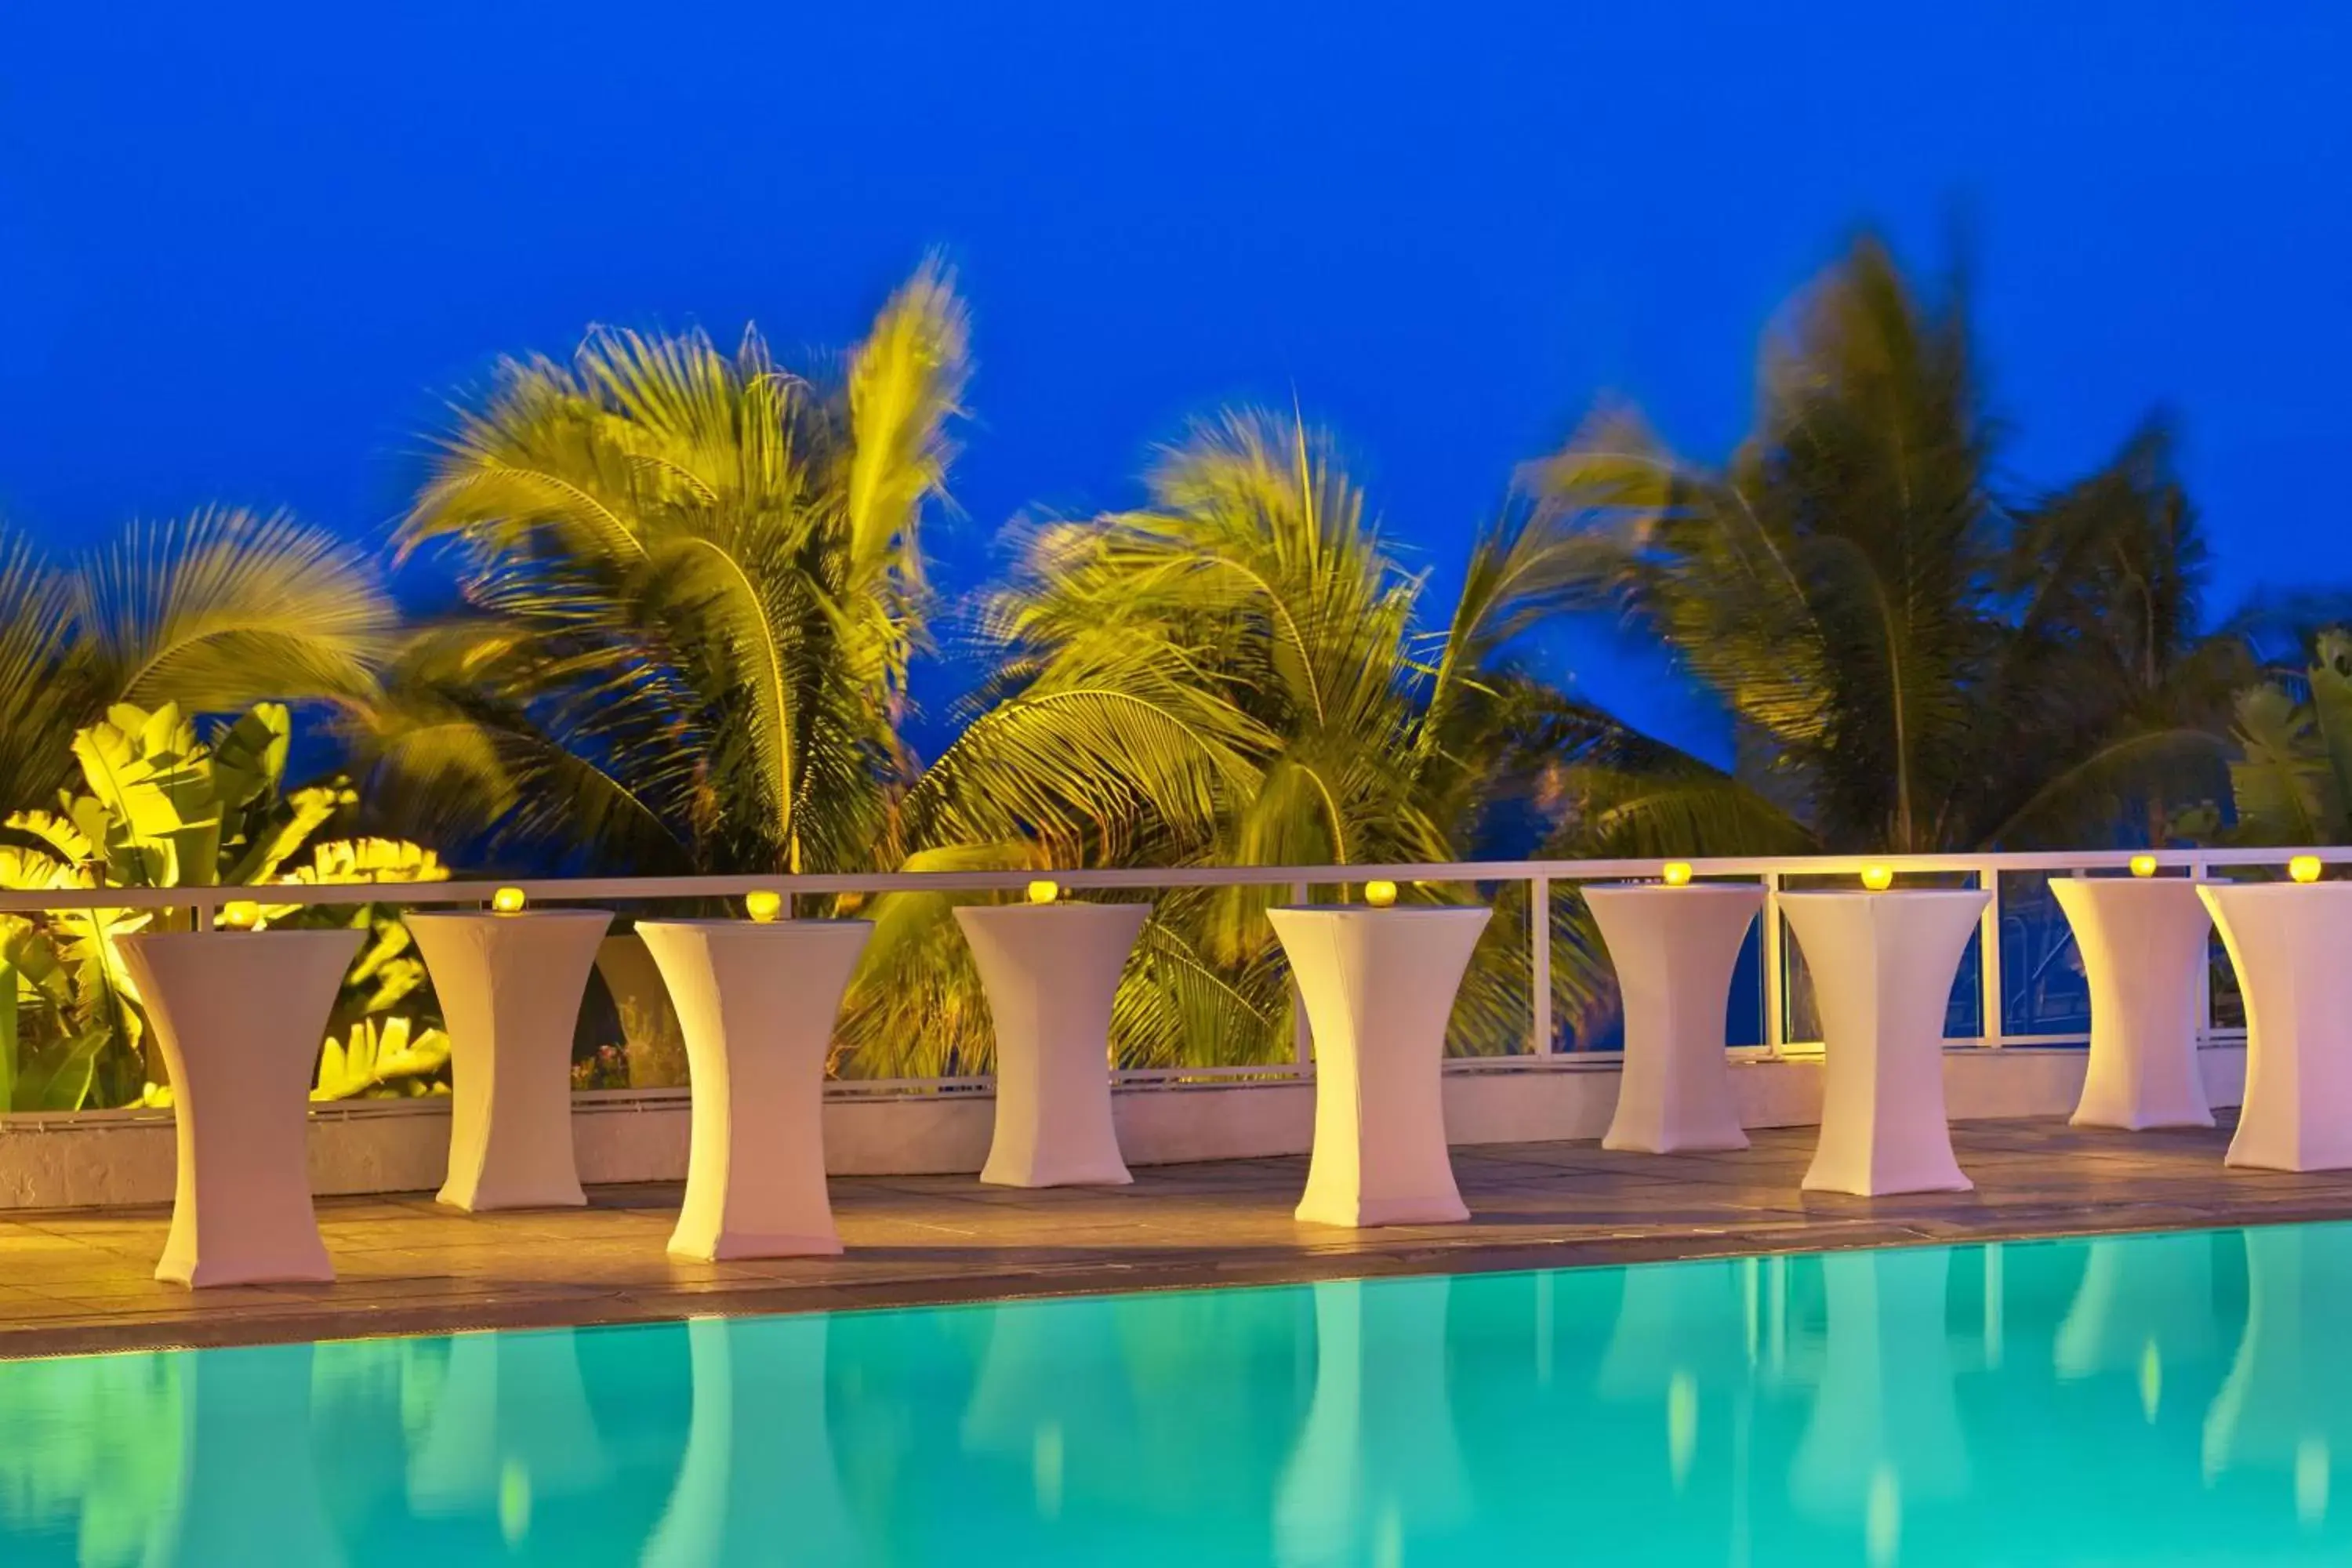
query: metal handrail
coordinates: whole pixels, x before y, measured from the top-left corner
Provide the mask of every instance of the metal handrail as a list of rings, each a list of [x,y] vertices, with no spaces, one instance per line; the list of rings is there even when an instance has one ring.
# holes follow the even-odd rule
[[[188,909],[198,930],[210,929],[224,904],[247,900],[270,905],[333,906],[380,903],[418,907],[487,906],[499,888],[515,887],[541,904],[731,899],[762,889],[785,895],[1017,892],[1045,877],[1070,891],[1136,891],[1226,887],[1278,888],[1303,901],[1313,889],[1357,886],[1374,879],[1429,885],[1519,883],[1528,887],[1529,1033],[1524,1054],[1452,1059],[1449,1069],[1468,1072],[1572,1067],[1590,1060],[1593,1053],[1555,1053],[1552,1040],[1549,900],[1558,884],[1659,878],[1666,862],[1655,857],[1274,867],[1196,867],[595,878],[416,882],[293,883],[153,889],[0,889],[0,915],[86,909]],[[2352,865],[2352,847],[2268,848],[1730,857],[1692,859],[1695,879],[1759,880],[1765,889],[1762,942],[1763,1043],[1747,1053],[1769,1058],[1803,1049],[1810,1042],[1790,1037],[1788,1011],[1793,950],[1782,933],[1779,902],[1795,881],[1854,876],[1867,866],[1885,865],[1900,873],[1966,873],[1992,895],[1978,935],[1982,1034],[1950,1046],[1999,1047],[2080,1043],[2082,1034],[2009,1034],[2004,1030],[2001,953],[2002,873],[2124,873],[2137,856],[2152,854],[2160,871],[2202,878],[2220,872],[2284,867],[2294,856],[2314,856],[2326,864]],[[1303,1031],[1294,1060],[1255,1065],[1121,1070],[1118,1081],[1134,1087],[1310,1078],[1312,1058]],[[984,1090],[988,1078],[848,1081],[843,1094]],[[2232,1039],[2242,1032],[2212,1027],[2209,1008],[2200,1014],[2200,1044]]]
[[[1440,884],[1657,878],[1664,862],[1660,857],[1272,867],[1208,867],[801,874],[789,873],[411,882],[292,883],[142,889],[0,889],[0,914],[92,908],[184,908],[212,912],[231,900],[320,906],[384,902],[423,905],[486,903],[499,888],[515,886],[538,901],[569,902],[609,899],[637,900],[740,896],[758,889],[797,894],[1017,891],[1045,877],[1071,890],[1123,890],[1235,886],[1341,887],[1376,879]],[[1853,875],[1874,864],[1906,872],[2126,870],[2136,854],[2153,853],[2161,871],[2283,866],[2294,856],[2310,855],[2327,864],[2352,864],[2352,847],[2293,848],[1737,857],[1691,859],[1696,878]]]

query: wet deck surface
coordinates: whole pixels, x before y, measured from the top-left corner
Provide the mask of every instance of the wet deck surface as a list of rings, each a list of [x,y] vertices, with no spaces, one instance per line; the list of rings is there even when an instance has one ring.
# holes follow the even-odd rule
[[[0,1358],[168,1345],[204,1345],[919,1303],[1153,1288],[1618,1263],[1682,1257],[2352,1217],[2352,1172],[2301,1175],[2224,1170],[2227,1131],[2128,1132],[2074,1130],[2054,1120],[1963,1122],[1954,1142],[1976,1192],[1865,1199],[1800,1192],[1813,1129],[1767,1130],[1745,1152],[1659,1156],[1609,1152],[1588,1142],[1457,1149],[1456,1175],[1475,1218],[1468,1224],[1350,1231],[1297,1224],[1290,1216],[1306,1175],[1304,1156],[1140,1169],[1131,1188],[1023,1191],[983,1187],[971,1177],[841,1178],[832,1187],[846,1257],[698,1265],[665,1254],[677,1186],[598,1188],[586,1209],[468,1215],[439,1208],[426,1196],[322,1200],[320,1219],[341,1279],[335,1284],[186,1290],[152,1279],[167,1226],[166,1211],[22,1212],[0,1218]]]

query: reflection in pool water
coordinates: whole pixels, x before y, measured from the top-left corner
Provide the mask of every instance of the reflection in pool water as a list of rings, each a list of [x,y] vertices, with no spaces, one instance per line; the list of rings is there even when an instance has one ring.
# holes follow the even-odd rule
[[[1472,1492],[1451,1415],[1447,1381],[1449,1306],[1454,1280],[1443,1277],[1385,1282],[1334,1281],[1315,1286],[1315,1387],[1306,1417],[1277,1476],[1274,1506],[1275,1561],[1285,1563],[1350,1563],[1395,1557],[1407,1536],[1445,1535],[1472,1513]]]
[[[1229,1290],[676,1325],[0,1363],[0,1563],[17,1565],[627,1563],[684,1568],[771,1563],[1409,1563],[1583,1559],[1651,1563],[2340,1563],[2352,1548],[2332,1468],[2352,1447],[2352,1226],[2332,1226]]]

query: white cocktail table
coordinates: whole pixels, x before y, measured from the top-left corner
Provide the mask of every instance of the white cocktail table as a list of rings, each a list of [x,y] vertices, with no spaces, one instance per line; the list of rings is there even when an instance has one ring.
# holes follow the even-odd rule
[[[637,921],[636,931],[657,963],[682,1026],[691,1072],[692,1132],[686,1192],[669,1252],[706,1260],[841,1253],[829,1203],[821,1129],[825,1060],[843,994],[872,929],[869,921],[793,921],[763,924],[732,920]]]
[[[2204,884],[2199,889],[2223,941],[2242,988],[2247,1021],[2246,1077],[2238,1126],[2225,1159],[2229,1165],[2298,1172],[2352,1168],[2352,882]]]
[[[1602,1145],[1609,1149],[1664,1153],[1689,1150],[1736,1150],[1748,1147],[1730,1083],[1725,1026],[1731,980],[1746,936],[1763,903],[1762,888],[1752,884],[1664,885],[1595,884],[1579,889],[1595,917],[1617,978],[1624,1013],[1624,1051],[1617,1105]]]
[[[1943,1081],[1943,1022],[1958,967],[1990,896],[1977,889],[1788,892],[1779,900],[1811,970],[1824,1037],[1823,1100],[1816,1153],[1801,1186],[1863,1195],[1972,1189],[1951,1152]]]
[[[2195,884],[2182,878],[2052,878],[2049,888],[2073,930],[2090,990],[2092,1026],[2084,1085],[2072,1123],[2132,1129],[2214,1125],[2196,1054],[2197,1019],[2210,922]]]
[[[314,1216],[308,1158],[309,1093],[337,994],[362,939],[355,930],[154,933],[122,937],[118,945],[156,1032],[171,1076],[177,1145],[177,1174],[172,1223],[156,1279],[194,1288],[274,1282],[329,1281],[334,1275]]]
[[[510,913],[459,912],[413,913],[404,918],[430,973],[450,1037],[453,1074],[448,1173],[437,1201],[470,1211],[583,1205],[571,1129],[571,1047],[585,984],[612,915],[601,910],[557,910]]]
[[[984,1183],[1019,1187],[1130,1184],[1112,1122],[1108,1034],[1114,997],[1127,960],[1150,910],[1149,904],[1066,903],[959,907],[955,911],[982,976],[993,1025],[997,1058],[992,1142],[980,1178]]]
[[[1447,1026],[1463,976],[1490,913],[1485,908],[1434,906],[1381,908],[1349,905],[1282,908],[1267,911],[1288,961],[1312,1027],[1316,1072],[1315,1129],[1308,1176],[1297,1219],[1349,1227],[1467,1220],[1451,1165],[1443,1112],[1441,1071]]]

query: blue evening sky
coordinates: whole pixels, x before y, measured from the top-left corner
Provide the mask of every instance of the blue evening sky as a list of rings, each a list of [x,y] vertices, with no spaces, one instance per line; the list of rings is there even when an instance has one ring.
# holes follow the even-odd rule
[[[2352,579],[2352,541],[2333,473],[2352,414],[2352,24],[2336,5],[1367,4],[859,4],[460,0],[341,5],[132,4],[16,5],[0,14],[0,516],[59,549],[214,500],[275,506],[361,534],[394,514],[438,393],[474,382],[499,351],[567,349],[586,323],[704,324],[725,340],[753,318],[782,343],[841,343],[929,247],[953,258],[972,303],[980,368],[958,490],[968,518],[935,538],[951,586],[981,580],[999,526],[1023,508],[1123,504],[1149,445],[1224,399],[1299,402],[1357,451],[1387,527],[1449,586],[1469,534],[1508,480],[1604,390],[1632,396],[1685,452],[1719,456],[1747,418],[1755,342],[1771,310],[1868,222],[1928,268],[1964,219],[1998,407],[2016,426],[2014,472],[2042,485],[2098,461],[2157,403],[2179,412],[2194,489],[2218,542],[2221,605],[2261,584]],[[1706,742],[1711,721],[1641,658],[1583,633],[1543,650],[1556,671],[1680,739]]]

